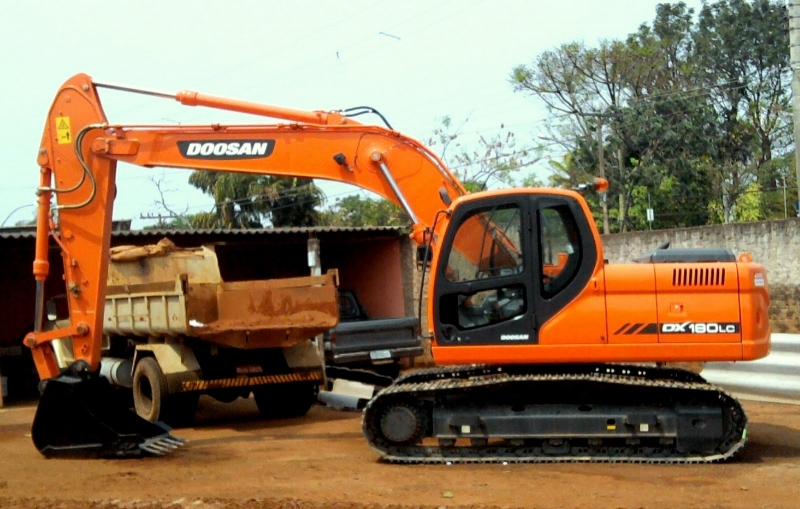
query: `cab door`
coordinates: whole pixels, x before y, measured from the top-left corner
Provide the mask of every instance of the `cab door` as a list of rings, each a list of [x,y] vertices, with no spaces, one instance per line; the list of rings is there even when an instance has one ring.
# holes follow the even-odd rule
[[[528,195],[518,195],[490,198],[477,202],[467,202],[456,209],[443,243],[444,249],[437,265],[433,307],[436,320],[434,327],[438,346],[518,344],[537,343],[536,325],[533,310],[532,260],[536,258],[532,252],[530,200]]]
[[[575,197],[559,195],[542,195],[533,197],[533,212],[539,261],[534,267],[538,272],[533,284],[538,285],[536,307],[536,318],[538,325],[539,345],[566,345],[603,344],[607,342],[605,283],[601,274],[595,274],[599,262],[598,239],[587,214]]]

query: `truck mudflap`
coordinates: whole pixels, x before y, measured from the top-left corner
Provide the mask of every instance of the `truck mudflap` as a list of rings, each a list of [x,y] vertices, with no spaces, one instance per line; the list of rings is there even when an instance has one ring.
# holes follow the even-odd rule
[[[723,461],[734,456],[745,445],[747,417],[739,402],[720,388],[707,383],[699,375],[683,370],[636,365],[453,366],[421,370],[402,377],[370,400],[364,411],[362,425],[364,434],[372,448],[380,453],[384,461],[400,463],[581,462],[700,463]]]
[[[78,362],[56,378],[47,380],[33,421],[31,433],[34,444],[41,454],[48,458],[108,458],[139,457],[151,455],[159,456],[173,451],[185,443],[183,439],[170,435],[169,428],[158,423],[151,423],[141,418],[118,401],[118,396],[105,378],[81,369],[86,365]]]

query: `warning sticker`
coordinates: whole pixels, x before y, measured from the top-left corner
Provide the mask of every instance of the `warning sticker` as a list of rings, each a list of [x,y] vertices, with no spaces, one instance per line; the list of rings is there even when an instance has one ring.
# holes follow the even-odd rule
[[[70,124],[70,117],[56,117],[55,121],[56,125],[57,136],[57,140],[59,144],[67,144],[72,142]]]

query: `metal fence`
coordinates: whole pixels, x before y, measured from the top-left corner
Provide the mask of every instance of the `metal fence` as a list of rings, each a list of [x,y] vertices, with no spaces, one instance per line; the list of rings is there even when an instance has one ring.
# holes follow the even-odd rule
[[[800,405],[800,334],[772,334],[772,346],[770,355],[757,361],[741,362],[715,362],[706,364],[701,374],[707,381],[721,386],[743,399],[755,399],[775,401]]]

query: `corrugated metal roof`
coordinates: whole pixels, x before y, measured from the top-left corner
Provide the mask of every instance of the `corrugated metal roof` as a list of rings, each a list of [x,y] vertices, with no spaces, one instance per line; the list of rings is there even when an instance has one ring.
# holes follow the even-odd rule
[[[4,227],[0,229],[0,239],[36,238],[35,227]]]
[[[137,230],[125,232],[116,232],[114,236],[159,236],[179,234],[184,235],[207,235],[211,234],[232,235],[253,235],[276,234],[313,233],[362,232],[395,232],[399,233],[403,231],[402,227],[377,226],[359,227],[316,226],[318,227],[288,227],[253,229],[226,229],[222,228],[186,230],[162,229]]]
[[[160,237],[174,235],[188,236],[199,235],[236,235],[247,236],[314,233],[342,233],[346,232],[359,233],[393,233],[399,235],[404,232],[405,227],[385,226],[353,227],[325,226],[315,227],[288,227],[253,229],[226,229],[222,228],[186,230],[164,229],[157,229],[122,231],[116,231],[111,234],[115,237]],[[0,228],[0,239],[36,238],[35,227],[19,227]]]

